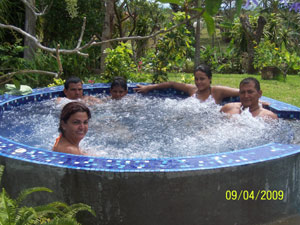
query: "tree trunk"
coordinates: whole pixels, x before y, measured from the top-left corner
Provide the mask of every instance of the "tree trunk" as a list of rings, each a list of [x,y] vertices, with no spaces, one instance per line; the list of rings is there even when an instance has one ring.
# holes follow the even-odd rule
[[[31,9],[26,6],[25,7],[25,31],[35,37],[36,35],[36,22],[37,18],[35,14],[33,13]],[[24,46],[25,46],[24,53],[24,58],[27,59],[33,59],[34,55],[36,51],[36,46],[34,42],[27,37],[25,35]],[[28,0],[29,3],[33,6],[35,6],[35,0]]]
[[[263,30],[266,23],[266,20],[261,16],[260,15],[257,23],[258,25],[255,30],[251,25],[249,19],[247,15],[243,15],[240,17],[240,21],[242,25],[243,30],[244,30],[247,41],[247,54],[248,52],[247,59],[248,60],[247,65],[246,72],[250,74],[253,74],[257,72],[255,69],[253,64],[254,60],[254,52],[255,54],[254,47],[258,45],[259,45],[259,43],[263,34]]]
[[[112,38],[113,24],[114,17],[115,13],[114,8],[115,0],[105,0],[105,17],[103,27],[102,36],[101,40],[103,41],[108,40]],[[110,48],[111,46],[111,44],[110,43],[106,43],[101,45],[101,57],[100,72],[103,73],[105,69],[105,60],[106,56],[105,52],[104,52],[106,48]]]
[[[197,19],[195,36],[195,52],[194,65],[195,69],[200,63],[200,38],[201,28],[200,21],[201,23],[200,15]],[[198,6],[200,9],[201,5],[201,0],[198,0]]]

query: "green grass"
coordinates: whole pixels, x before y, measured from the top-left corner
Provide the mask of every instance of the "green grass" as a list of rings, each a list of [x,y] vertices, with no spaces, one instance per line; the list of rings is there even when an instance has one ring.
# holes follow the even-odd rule
[[[212,85],[220,85],[238,88],[240,81],[244,78],[251,76],[257,78],[260,82],[262,91],[264,96],[272,98],[281,101],[300,107],[300,76],[296,75],[288,75],[286,81],[268,80],[262,80],[260,75],[236,74],[213,74]],[[182,77],[186,77],[190,78],[194,75],[183,73],[169,73],[168,76],[170,81],[182,82]],[[0,94],[2,94],[1,89],[0,87]]]
[[[300,76],[296,75],[288,75],[286,81],[268,80],[262,80],[260,75],[238,74],[213,74],[212,85],[220,85],[238,88],[239,84],[242,79],[250,76],[254,77],[260,81],[262,92],[263,90],[263,96],[269,97],[284,102],[300,107]],[[176,81],[181,82],[181,77],[185,73],[180,73],[176,74],[171,72],[169,75],[169,81]],[[191,77],[191,74],[186,75]]]

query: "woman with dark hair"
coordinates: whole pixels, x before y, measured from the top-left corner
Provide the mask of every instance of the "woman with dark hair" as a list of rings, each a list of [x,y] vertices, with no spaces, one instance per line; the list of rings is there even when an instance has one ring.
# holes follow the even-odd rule
[[[59,128],[60,136],[56,140],[56,142],[53,148],[53,151],[67,153],[80,155],[83,154],[80,149],[79,146],[80,141],[84,138],[88,130],[88,122],[91,117],[90,109],[82,103],[78,102],[70,102],[63,107],[60,117],[60,121]]]
[[[210,67],[206,65],[200,65],[194,69],[194,75],[195,85],[175,82],[167,82],[163,83],[144,86],[145,85],[136,85],[139,87],[134,89],[137,93],[146,93],[152,90],[158,89],[173,88],[182,91],[186,93],[190,96],[198,99],[202,102],[206,101],[210,99],[214,100],[215,103],[220,104],[224,98],[228,97],[237,96],[239,95],[239,89],[232,88],[224,86],[211,86],[212,74]]]

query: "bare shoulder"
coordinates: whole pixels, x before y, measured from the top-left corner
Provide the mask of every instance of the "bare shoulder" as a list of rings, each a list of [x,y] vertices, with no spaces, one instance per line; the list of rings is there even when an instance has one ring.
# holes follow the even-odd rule
[[[54,145],[53,151],[57,152],[73,154],[80,155],[82,154],[80,150],[80,149],[73,145],[72,145],[66,141],[62,138],[58,143],[55,147]]]
[[[70,145],[71,146],[68,146],[64,149],[66,149],[66,153],[74,154],[79,155],[81,155],[82,154],[79,148],[75,147]]]
[[[56,102],[56,104],[59,104],[62,100],[64,98],[60,97],[57,97]]]
[[[233,114],[241,112],[240,111],[241,103],[237,102],[233,103],[230,103],[226,104],[222,107],[220,111],[225,113],[229,113]]]
[[[240,108],[241,107],[241,103],[239,102],[232,102],[234,103],[229,103],[225,104],[222,108]]]
[[[80,150],[76,147],[69,145],[61,145],[57,147],[54,151],[65,153],[72,154],[80,155],[82,154]]]
[[[84,99],[85,103],[91,104],[96,103],[103,103],[101,99],[99,98],[97,98],[93,96],[83,96],[83,101]]]
[[[261,114],[260,112],[259,116],[264,117],[270,118],[273,119],[278,119],[278,116],[274,113],[271,111],[266,109],[262,109]]]

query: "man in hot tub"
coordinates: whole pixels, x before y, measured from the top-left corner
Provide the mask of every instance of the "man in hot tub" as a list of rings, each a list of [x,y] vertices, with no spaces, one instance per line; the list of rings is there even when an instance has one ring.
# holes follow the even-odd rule
[[[277,115],[272,112],[269,110],[263,108],[259,103],[259,99],[262,95],[262,92],[260,88],[260,84],[258,80],[257,79],[252,77],[249,77],[244,79],[240,82],[240,86],[239,92],[240,102],[233,103],[229,103],[225,105],[221,108],[221,112],[223,112],[231,115],[234,114],[239,114],[244,110],[248,108],[253,117],[261,117],[274,119],[278,119]]]
[[[84,96],[83,93],[83,83],[81,79],[77,77],[71,77],[67,79],[64,85],[64,89],[63,91],[66,97],[64,98],[58,98],[56,103],[64,105],[70,102],[75,101],[82,101],[87,104],[102,103],[102,101],[98,98],[91,96]]]

